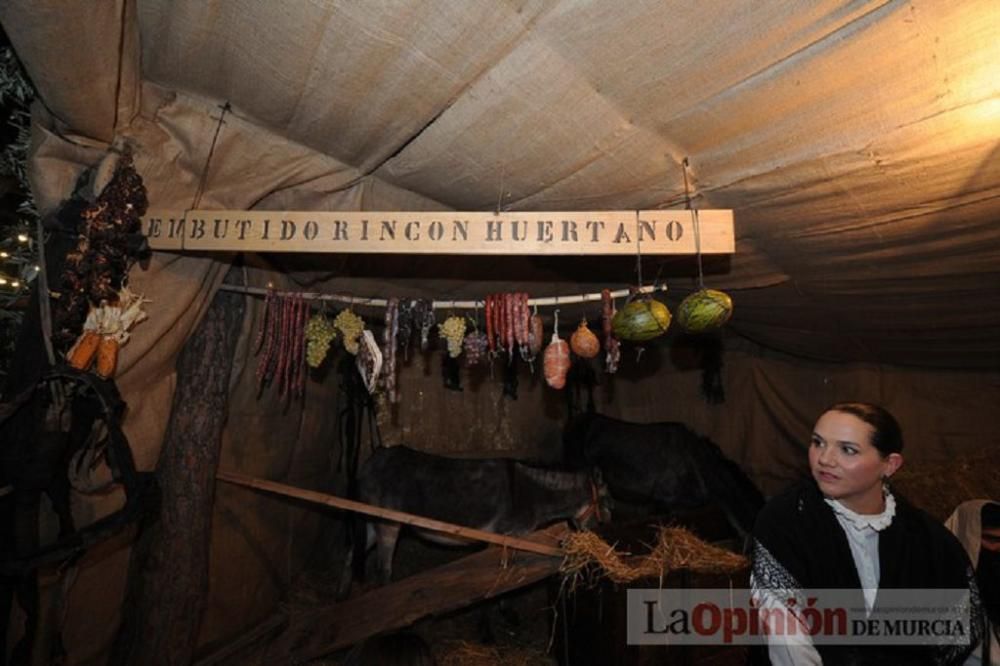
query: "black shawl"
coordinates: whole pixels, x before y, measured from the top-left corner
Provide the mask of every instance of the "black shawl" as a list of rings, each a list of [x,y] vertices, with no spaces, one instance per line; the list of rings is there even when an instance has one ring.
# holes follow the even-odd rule
[[[758,587],[792,591],[807,589],[857,589],[857,607],[864,604],[860,581],[846,536],[832,509],[824,500],[814,481],[808,480],[771,499],[759,515],[754,530],[753,574]],[[968,589],[972,590],[973,616],[977,618],[979,601],[972,568],[963,547],[946,528],[896,495],[896,512],[892,523],[879,533],[880,590],[897,588]],[[866,655],[875,656],[885,665],[894,656],[908,664],[960,664],[981,636],[981,629],[974,621],[970,646],[906,646],[882,648],[845,648],[838,646],[816,646],[826,665],[841,663],[870,663]],[[878,595],[874,607],[880,606]]]

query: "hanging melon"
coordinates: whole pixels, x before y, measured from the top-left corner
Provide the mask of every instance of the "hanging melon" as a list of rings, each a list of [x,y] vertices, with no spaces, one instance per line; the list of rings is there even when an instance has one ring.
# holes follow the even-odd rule
[[[666,305],[653,298],[635,300],[627,304],[620,310],[616,312],[612,320],[612,329],[616,337],[625,340],[635,342],[644,342],[655,338],[666,332],[671,321],[671,315]]]
[[[677,312],[677,320],[684,330],[690,333],[702,333],[722,326],[729,320],[733,312],[732,300],[728,294],[712,289],[703,288],[687,296],[679,306]]]

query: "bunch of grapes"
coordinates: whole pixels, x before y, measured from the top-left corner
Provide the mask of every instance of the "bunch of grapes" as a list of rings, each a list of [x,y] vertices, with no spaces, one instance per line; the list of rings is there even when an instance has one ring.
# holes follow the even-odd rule
[[[308,320],[305,330],[305,335],[307,343],[306,356],[308,365],[313,368],[318,368],[324,360],[328,352],[330,344],[336,337],[336,330],[328,318],[323,313],[317,313]]]
[[[485,360],[488,343],[486,334],[477,331],[473,331],[466,335],[464,341],[464,349],[467,366],[471,367],[476,365]]]
[[[363,320],[349,309],[345,309],[338,314],[333,323],[334,327],[340,331],[343,343],[346,350],[351,354],[356,355],[358,351],[358,340],[364,328],[364,324]]]
[[[462,353],[462,345],[466,329],[466,323],[464,317],[455,316],[451,316],[438,326],[440,336],[446,339],[449,357],[456,358]]]

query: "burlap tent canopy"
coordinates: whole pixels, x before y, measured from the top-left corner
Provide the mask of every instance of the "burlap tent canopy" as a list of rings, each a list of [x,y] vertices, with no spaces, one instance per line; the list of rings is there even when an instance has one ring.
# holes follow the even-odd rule
[[[632,420],[681,420],[712,436],[770,492],[796,475],[805,431],[823,404],[849,396],[881,401],[897,412],[907,429],[915,469],[931,469],[941,459],[975,459],[999,445],[995,412],[1000,400],[1000,76],[1000,6],[991,0],[758,3],[612,3],[585,0],[295,3],[144,0],[78,4],[34,0],[3,3],[0,18],[41,96],[34,109],[33,190],[43,214],[62,202],[83,170],[100,162],[114,141],[128,140],[155,207],[188,208],[204,176],[201,208],[316,210],[561,210],[671,208],[685,205],[681,161],[689,158],[695,206],[735,210],[737,250],[733,257],[706,260],[706,282],[733,294],[737,312],[727,331],[726,404],[706,405],[698,396],[698,376],[666,345],[652,350],[646,364],[600,396],[602,410]],[[510,258],[501,262],[324,255],[249,257],[249,284],[455,299],[517,288],[545,296],[622,286],[634,279],[634,260]],[[150,320],[138,327],[124,350],[117,380],[130,407],[125,426],[141,468],[155,465],[169,414],[174,359],[221,281],[232,257],[160,254],[130,282],[153,300]],[[199,639],[203,645],[230,637],[267,613],[308,554],[319,517],[226,489],[217,501],[209,606]],[[253,393],[253,357],[246,342],[261,305],[251,298],[234,372],[222,465],[315,487],[325,486],[335,381],[311,384],[309,400],[289,410]],[[436,372],[416,363],[402,380],[407,398],[387,426],[389,433],[436,450],[537,451],[543,431],[557,430],[562,407],[537,384],[526,385],[519,402],[503,401],[494,386],[443,396]],[[71,600],[68,640],[82,658],[100,656],[114,632],[128,551],[120,550],[96,558],[81,574]],[[691,260],[648,260],[645,274],[667,280],[671,305],[697,286]],[[115,503],[115,497],[77,502],[82,517],[98,515]],[[231,105],[207,174],[203,171],[224,102]]]

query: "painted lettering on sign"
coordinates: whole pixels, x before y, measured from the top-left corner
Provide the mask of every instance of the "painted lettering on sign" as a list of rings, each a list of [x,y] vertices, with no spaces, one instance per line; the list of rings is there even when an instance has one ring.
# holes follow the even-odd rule
[[[696,237],[703,253],[733,253],[735,248],[732,211],[720,210],[699,211],[697,221],[691,211],[634,211],[505,213],[351,212],[206,211],[177,212],[151,210],[143,220],[143,228],[152,249],[194,251],[408,253],[469,254],[632,254],[638,250],[647,254],[692,254],[697,250]]]

